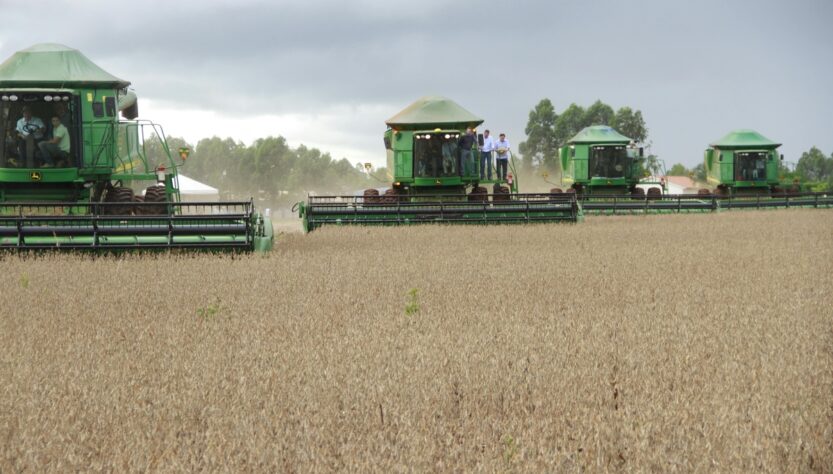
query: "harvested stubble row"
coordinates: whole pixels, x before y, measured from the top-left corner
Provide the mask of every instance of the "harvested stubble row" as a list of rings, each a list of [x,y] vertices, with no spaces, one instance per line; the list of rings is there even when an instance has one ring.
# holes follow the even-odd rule
[[[287,234],[270,256],[133,256],[95,259],[87,256],[2,257],[0,308],[0,471],[143,470],[299,470],[303,471],[496,470],[773,471],[825,471],[833,465],[833,214],[810,210],[703,215],[590,218],[582,225],[322,229],[310,235]]]

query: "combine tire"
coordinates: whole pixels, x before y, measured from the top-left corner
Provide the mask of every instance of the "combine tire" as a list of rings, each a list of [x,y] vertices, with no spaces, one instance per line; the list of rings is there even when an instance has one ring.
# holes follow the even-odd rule
[[[560,188],[551,188],[550,191],[551,194],[562,194],[563,192],[564,191]]]
[[[501,187],[496,188],[493,194],[492,200],[493,202],[500,201],[510,201],[510,191],[508,187],[504,186],[499,186]]]
[[[104,200],[105,203],[125,203],[121,205],[106,206],[103,210],[103,214],[112,215],[131,215],[133,210],[132,204],[134,200],[134,194],[132,189],[128,187],[113,187],[108,190]]]
[[[702,188],[698,190],[697,194],[701,196],[706,196],[711,195],[711,191],[707,189],[703,188]]]
[[[662,195],[660,188],[652,187],[648,189],[647,194],[647,199],[652,200],[657,200],[661,199]]]
[[[379,193],[377,189],[370,188],[363,191],[363,200],[364,204],[377,204],[380,202]]]
[[[477,187],[472,190],[468,196],[468,202],[483,202],[488,200],[487,195],[488,197],[488,192],[487,188],[483,187]]]
[[[139,205],[134,205],[133,211],[134,215],[142,215],[144,211],[144,209],[142,205],[141,205],[144,201],[144,197],[139,195],[134,195],[132,203],[136,204],[140,204]]]
[[[400,199],[400,194],[398,190],[394,188],[388,188],[384,193],[384,197],[381,199],[383,203],[388,204],[396,204]]]
[[[642,188],[638,188],[638,187],[633,189],[631,193],[631,197],[634,199],[643,200],[645,199],[645,190]]]
[[[165,203],[167,199],[164,186],[157,185],[148,187],[145,191],[144,202],[148,203]],[[163,204],[157,205],[137,206],[137,214],[158,215],[163,215],[167,213],[166,206]]]

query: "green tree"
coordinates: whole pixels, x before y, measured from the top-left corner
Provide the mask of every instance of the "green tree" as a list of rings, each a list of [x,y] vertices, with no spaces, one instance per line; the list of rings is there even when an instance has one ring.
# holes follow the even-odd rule
[[[585,127],[584,123],[585,111],[582,107],[572,103],[557,119],[555,125],[555,139],[558,147],[564,146],[570,139]]]
[[[675,163],[671,168],[668,173],[671,176],[689,176],[689,170],[687,170],[685,166],[679,163]]]
[[[833,157],[827,158],[817,147],[813,147],[808,151],[802,154],[796,166],[796,172],[803,180],[812,182],[827,181],[833,172]]]
[[[611,125],[615,116],[614,111],[610,106],[598,100],[590,106],[586,111],[583,118],[583,127],[598,125]]]
[[[525,131],[527,139],[518,146],[523,159],[524,170],[529,171],[535,166],[552,171],[557,170],[557,155],[558,145],[555,134],[555,127],[557,115],[551,101],[545,98],[539,102],[529,114],[528,122]]]
[[[150,136],[144,137],[143,144],[143,149],[148,162],[148,166],[153,170],[158,166],[170,166],[169,156],[165,149],[162,139],[155,133],[150,134]],[[180,164],[181,160],[178,153],[178,149],[182,147],[193,148],[183,138],[175,137],[169,137],[166,141],[170,155],[174,163]]]
[[[666,174],[664,168],[664,163],[659,159],[657,155],[651,154],[645,156],[641,164],[643,170],[643,174],[646,174],[646,176],[659,176],[663,174]]]
[[[706,171],[704,163],[700,163],[691,170],[695,180],[701,182],[706,182],[707,178]]]
[[[634,111],[629,107],[621,107],[616,113],[610,125],[624,135],[631,138],[638,143],[644,143],[648,137],[648,131],[640,110]]]

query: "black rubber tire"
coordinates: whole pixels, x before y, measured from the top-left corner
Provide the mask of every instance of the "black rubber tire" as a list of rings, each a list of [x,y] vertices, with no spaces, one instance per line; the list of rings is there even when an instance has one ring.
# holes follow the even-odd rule
[[[380,201],[378,189],[369,188],[371,189],[365,189],[363,193],[363,200],[364,204],[376,204]]]
[[[145,191],[144,202],[149,203],[163,203],[167,202],[167,197],[165,191],[165,187],[160,185],[149,186]],[[167,206],[163,204],[154,205],[136,206],[138,211],[137,214],[156,215],[163,215],[167,213]]]
[[[471,191],[468,195],[468,202],[482,202],[487,201],[488,191],[486,187],[478,186]]]
[[[134,207],[132,204],[134,201],[134,193],[132,189],[128,187],[117,186],[109,189],[106,194],[104,200],[105,203],[124,203],[121,205],[104,206],[102,213],[108,215],[132,215]]]
[[[400,194],[398,190],[394,188],[390,188],[385,191],[383,196],[381,199],[383,203],[388,204],[396,204],[400,199]]]
[[[499,186],[494,192],[492,198],[492,202],[506,201],[510,201],[510,191],[508,187],[504,186]]]

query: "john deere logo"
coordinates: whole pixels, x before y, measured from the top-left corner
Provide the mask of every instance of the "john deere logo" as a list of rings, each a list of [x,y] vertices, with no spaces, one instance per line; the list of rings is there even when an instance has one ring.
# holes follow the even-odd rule
[[[30,177],[31,181],[41,181],[42,179],[42,174],[41,172],[33,171],[32,173],[31,171]]]

